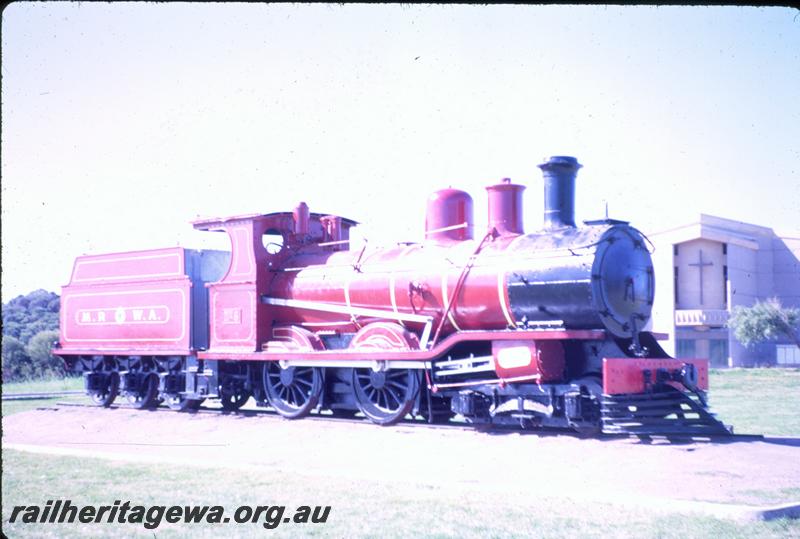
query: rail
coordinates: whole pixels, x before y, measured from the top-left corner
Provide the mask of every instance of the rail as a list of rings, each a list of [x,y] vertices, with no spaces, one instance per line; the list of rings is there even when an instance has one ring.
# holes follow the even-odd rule
[[[78,390],[72,390],[68,391],[50,392],[28,393],[2,393],[2,401],[27,400],[44,400],[62,396],[79,395],[84,395],[86,391]]]
[[[581,434],[560,428],[541,427],[534,429],[522,429],[516,426],[502,425],[475,424],[453,419],[445,423],[429,423],[423,419],[410,419],[406,418],[397,423],[395,427],[409,426],[425,429],[456,430],[472,431],[534,436],[539,438],[550,436],[566,436],[576,438],[585,438]],[[642,439],[664,439],[669,442],[681,443],[685,440],[706,441],[713,443],[726,443],[769,440],[783,440],[784,438],[757,434],[737,434],[721,435],[710,433],[677,435],[679,434],[663,435],[601,433],[596,438],[609,439],[637,438]],[[241,417],[262,417],[282,421],[286,420],[272,409],[243,409],[228,411],[217,408],[202,407],[196,410],[177,411],[164,406],[160,406],[147,412],[150,413],[171,413],[199,415],[229,415]],[[366,428],[375,428],[374,424],[360,417],[350,418],[338,417],[317,412],[303,418],[303,422],[319,421],[360,425]],[[43,407],[38,409],[57,410],[61,407],[68,408],[70,407],[104,409],[92,404],[72,402],[57,402],[51,407]],[[141,412],[133,406],[113,404],[108,408]],[[795,440],[795,438],[785,438],[786,440]]]

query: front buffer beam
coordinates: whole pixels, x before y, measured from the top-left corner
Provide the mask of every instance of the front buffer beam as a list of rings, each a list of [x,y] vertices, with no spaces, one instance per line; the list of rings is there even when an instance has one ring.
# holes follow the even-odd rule
[[[724,436],[732,434],[732,430],[717,419],[708,409],[706,394],[708,387],[708,361],[703,359],[643,358],[604,358],[603,363],[603,395],[601,399],[601,414],[602,432],[609,434],[708,436]]]

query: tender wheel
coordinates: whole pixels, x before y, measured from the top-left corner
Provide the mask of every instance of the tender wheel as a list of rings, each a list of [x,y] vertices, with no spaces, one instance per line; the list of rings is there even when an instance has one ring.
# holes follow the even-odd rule
[[[360,409],[368,419],[374,423],[385,426],[395,424],[406,416],[412,409],[420,385],[418,372],[411,370],[400,369],[376,372],[368,368],[363,369],[353,369],[352,384],[356,401]]]
[[[118,395],[120,382],[119,374],[114,371],[106,373],[108,382],[105,388],[101,390],[97,390],[89,391],[88,394],[95,405],[105,407],[110,407]]]
[[[189,399],[184,397],[179,394],[169,394],[165,396],[165,402],[169,407],[171,409],[177,411],[184,411],[197,410],[206,399]]]
[[[317,405],[323,389],[321,369],[312,367],[295,367],[281,368],[278,362],[269,362],[264,366],[263,377],[263,385],[270,404],[282,416],[291,419],[297,419],[307,416]]]
[[[145,376],[142,386],[138,391],[126,392],[126,399],[134,408],[141,409],[150,408],[156,406],[158,402],[159,384],[158,376],[154,373],[150,373]]]

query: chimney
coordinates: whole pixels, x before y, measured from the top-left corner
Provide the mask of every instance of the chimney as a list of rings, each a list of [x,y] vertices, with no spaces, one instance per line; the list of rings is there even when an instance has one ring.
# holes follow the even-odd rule
[[[512,184],[510,178],[505,178],[498,184],[486,187],[488,196],[488,231],[495,229],[500,235],[515,234],[523,234],[523,216],[522,193],[526,186]]]
[[[546,162],[537,166],[542,170],[544,178],[544,229],[551,229],[567,227],[575,227],[575,181],[578,170],[582,167],[574,156],[552,156]]]

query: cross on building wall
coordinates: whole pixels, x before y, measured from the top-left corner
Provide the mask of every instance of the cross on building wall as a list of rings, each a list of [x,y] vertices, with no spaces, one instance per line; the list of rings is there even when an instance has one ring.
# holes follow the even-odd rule
[[[704,304],[703,289],[703,269],[705,266],[709,266],[713,265],[713,262],[703,262],[703,253],[702,248],[699,252],[699,258],[697,263],[690,263],[687,265],[698,267],[699,271],[699,276],[700,304],[703,305]]]

